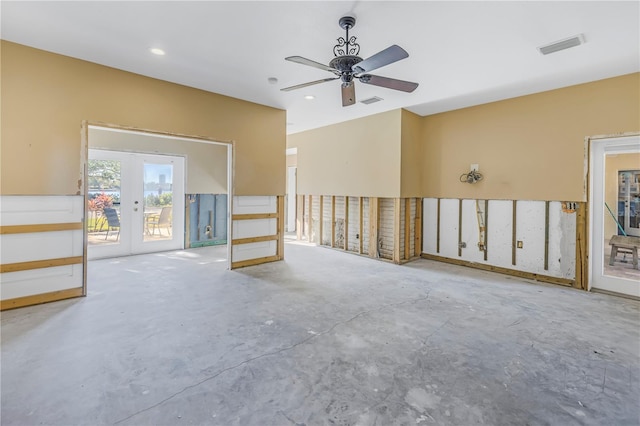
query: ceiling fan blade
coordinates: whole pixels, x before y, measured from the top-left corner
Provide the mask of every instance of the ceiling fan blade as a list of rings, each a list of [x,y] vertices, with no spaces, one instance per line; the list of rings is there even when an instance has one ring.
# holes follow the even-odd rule
[[[312,60],[299,56],[292,56],[284,58],[285,60],[305,65],[335,73],[338,73],[338,70],[335,69],[328,66]]]
[[[359,80],[363,83],[374,85],[391,89],[407,92],[413,92],[417,88],[419,84],[417,83],[406,81],[396,79],[373,75],[365,74],[367,75],[360,76]]]
[[[352,81],[348,83],[342,83],[342,103],[343,107],[349,106],[355,104],[355,86]]]
[[[408,57],[410,55],[403,49],[397,45],[393,45],[360,62],[352,67],[352,70],[356,73],[361,73],[368,72],[395,62]]]
[[[280,89],[282,91],[290,91],[322,83],[335,80],[339,78],[340,77],[337,77],[333,78],[328,78],[314,81],[301,84],[284,88]]]

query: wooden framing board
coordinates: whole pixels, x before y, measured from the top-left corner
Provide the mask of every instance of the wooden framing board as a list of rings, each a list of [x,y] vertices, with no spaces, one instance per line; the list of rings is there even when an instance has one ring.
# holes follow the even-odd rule
[[[312,195],[308,195],[308,232],[307,239],[309,243],[313,242],[312,238],[313,232],[313,214],[312,209],[313,203],[313,199]]]
[[[363,197],[358,197],[359,213],[359,242],[358,253],[361,254],[363,253]]]
[[[276,255],[279,261],[284,259],[284,241],[285,217],[284,196],[280,195],[281,196],[277,196],[277,214],[278,212],[277,227],[276,233],[277,241]]]
[[[83,264],[84,260],[84,256],[74,256],[72,257],[59,258],[13,263],[0,265],[0,273],[15,272],[62,266],[77,264]]]
[[[462,242],[463,244],[462,237],[462,218],[463,200],[459,198],[458,209],[458,256],[462,258]]]
[[[369,245],[368,252],[370,257],[374,258],[378,258],[378,249],[379,207],[379,199],[376,197],[369,197],[369,227],[368,231],[369,235]]]
[[[319,237],[318,244],[321,245],[323,244],[323,225],[324,219],[323,217],[324,213],[323,208],[324,200],[322,195],[320,195],[319,198],[320,205],[319,206]]]
[[[484,261],[488,261],[488,214],[489,200],[485,200],[484,221]]]
[[[277,240],[278,242],[280,240],[280,236],[281,235],[278,234],[274,235],[263,236],[255,237],[251,237],[231,240],[233,245],[238,245],[254,243],[260,242],[271,241]]]
[[[437,213],[436,234],[436,252],[440,254],[440,228],[441,204],[441,200],[439,197],[437,200]]]
[[[584,290],[588,290],[588,235],[587,222],[588,212],[587,203],[582,202],[578,202],[576,212],[576,266],[575,279],[573,286],[576,288]]]
[[[275,255],[276,256],[271,256],[259,258],[245,260],[232,263],[232,268],[235,269],[244,267],[257,265],[270,262],[281,260],[279,256]]]
[[[335,234],[336,228],[335,207],[335,196],[331,196],[331,234],[330,243],[332,248],[335,248]]]
[[[522,278],[566,286],[575,286],[573,280],[555,277],[539,274],[521,271],[490,265],[474,262],[467,261],[460,259],[445,258],[440,256],[423,253],[420,256],[425,259],[437,261],[462,266],[489,271]]]
[[[545,200],[545,231],[544,254],[544,270],[549,270],[549,226],[550,228],[549,221],[549,214],[550,202]]]
[[[401,198],[394,198],[393,239],[393,250],[392,261],[397,264],[399,264],[401,260],[401,255],[400,251],[401,245],[401,208]]]
[[[0,226],[0,235],[30,233],[51,232],[61,231],[78,230],[83,230],[83,222],[71,222],[69,223],[58,223],[42,224],[20,225]]]
[[[343,249],[348,252],[348,246],[349,224],[349,198],[348,196],[344,196],[345,211],[344,224],[344,245]]]
[[[517,200],[513,200],[512,203],[512,265],[516,266],[516,257],[517,237],[517,225],[516,227],[517,219]]]
[[[296,216],[296,238],[299,242],[301,240],[304,233],[304,205],[305,199],[304,195],[297,195]]]
[[[416,198],[415,224],[414,229],[414,256],[419,256],[422,252],[422,208],[423,198]]]
[[[411,226],[411,198],[405,198],[405,212],[404,219],[405,217],[404,238],[404,260],[408,260],[411,256],[410,252]]]
[[[0,301],[0,310],[4,311],[6,310],[29,306],[34,305],[56,301],[78,297],[85,296],[85,292],[84,287],[77,287],[79,288],[74,288],[39,294]]]
[[[232,219],[233,221],[238,220],[243,220],[266,219],[277,218],[279,217],[279,213],[277,212],[275,213],[258,213],[240,214],[236,214],[232,215]]]

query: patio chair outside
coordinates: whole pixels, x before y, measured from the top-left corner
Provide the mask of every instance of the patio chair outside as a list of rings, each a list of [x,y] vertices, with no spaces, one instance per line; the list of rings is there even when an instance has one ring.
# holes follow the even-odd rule
[[[170,236],[171,234],[171,222],[172,206],[166,206],[162,208],[160,213],[156,215],[151,215],[147,220],[147,229],[151,228],[151,235],[154,235],[157,228],[159,233],[161,236],[162,234],[161,228],[165,228]]]
[[[105,240],[109,237],[109,232],[113,231],[117,229],[116,241],[119,239],[120,225],[119,217],[117,211],[112,208],[104,208],[103,211],[108,223],[107,232],[105,236]]]

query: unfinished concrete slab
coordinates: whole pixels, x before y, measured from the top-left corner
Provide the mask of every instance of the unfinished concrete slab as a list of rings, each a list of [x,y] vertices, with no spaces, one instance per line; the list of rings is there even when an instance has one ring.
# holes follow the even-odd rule
[[[2,423],[8,425],[54,424],[178,425],[183,424],[239,425],[392,425],[548,424],[627,425],[640,423],[640,302],[536,283],[425,260],[401,266],[317,247],[287,242],[286,261],[233,271],[225,271],[224,248],[213,247],[89,262],[89,297],[10,311],[2,313]]]

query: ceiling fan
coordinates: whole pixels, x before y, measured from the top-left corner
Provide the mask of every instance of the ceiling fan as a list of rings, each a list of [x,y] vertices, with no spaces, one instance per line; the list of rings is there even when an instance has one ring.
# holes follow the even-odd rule
[[[349,37],[349,30],[355,26],[356,19],[351,16],[345,16],[339,19],[339,24],[346,32],[346,37],[340,37],[333,50],[335,57],[330,62],[328,66],[318,62],[299,56],[292,56],[285,58],[285,60],[329,71],[337,76],[283,88],[282,91],[290,91],[338,79],[342,80],[342,107],[355,104],[356,100],[355,93],[354,79],[358,79],[362,83],[408,92],[412,92],[418,87],[418,83],[410,82],[391,78],[368,74],[369,72],[408,57],[408,53],[398,45],[393,45],[364,60],[358,55],[360,48],[355,36]]]

